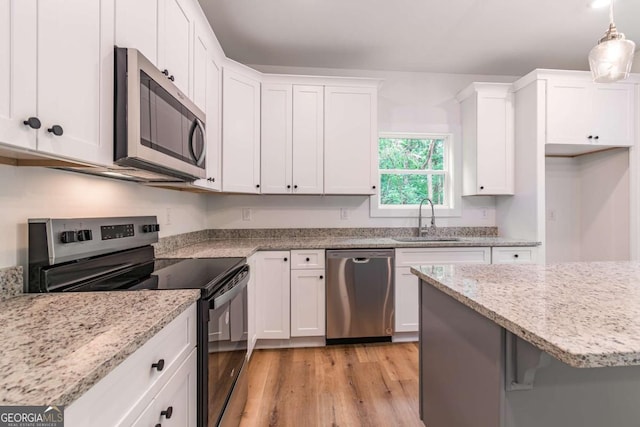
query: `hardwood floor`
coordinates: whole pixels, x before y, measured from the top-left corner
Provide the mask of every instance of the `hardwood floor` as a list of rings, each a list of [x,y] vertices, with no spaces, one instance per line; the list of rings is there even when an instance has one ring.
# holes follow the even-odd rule
[[[424,426],[419,418],[418,405],[418,343],[398,344],[366,344],[278,350],[257,350],[253,355],[249,370],[249,395],[241,427],[267,426],[312,426],[348,427],[355,426]]]

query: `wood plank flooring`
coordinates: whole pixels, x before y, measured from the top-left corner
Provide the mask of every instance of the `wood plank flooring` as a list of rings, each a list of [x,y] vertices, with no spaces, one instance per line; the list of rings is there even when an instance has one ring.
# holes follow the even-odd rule
[[[423,426],[418,412],[418,343],[397,344],[366,344],[278,350],[259,350],[254,352],[249,369],[249,397],[240,427],[282,426],[301,427],[329,426],[336,427],[356,427]]]

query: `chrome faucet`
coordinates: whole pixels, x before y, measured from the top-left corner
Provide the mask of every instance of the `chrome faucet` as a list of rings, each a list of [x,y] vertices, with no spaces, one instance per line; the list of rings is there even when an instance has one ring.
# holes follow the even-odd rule
[[[425,198],[423,199],[422,199],[419,206],[418,229],[418,236],[422,236],[423,234],[422,219],[422,208],[424,201],[428,201],[431,206],[431,228],[435,230],[436,225],[435,222],[435,215],[434,206],[430,198]]]

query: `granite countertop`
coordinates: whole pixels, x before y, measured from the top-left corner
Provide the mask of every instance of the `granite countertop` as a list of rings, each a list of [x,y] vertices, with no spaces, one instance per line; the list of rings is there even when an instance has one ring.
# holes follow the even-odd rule
[[[212,239],[160,254],[161,258],[199,258],[222,257],[247,257],[260,250],[318,249],[379,248],[419,248],[442,247],[498,247],[521,246],[536,246],[541,243],[517,239],[512,239],[496,237],[457,237],[457,241],[436,241],[402,242],[386,237],[297,237],[275,238],[262,238]]]
[[[84,393],[199,298],[200,290],[168,290],[164,291],[139,291],[119,292],[28,294],[11,298],[0,302],[0,405],[68,405]]]
[[[594,367],[640,365],[640,262],[587,262],[541,265],[469,265],[415,266],[411,271],[423,280],[518,336],[570,366],[583,368]]]

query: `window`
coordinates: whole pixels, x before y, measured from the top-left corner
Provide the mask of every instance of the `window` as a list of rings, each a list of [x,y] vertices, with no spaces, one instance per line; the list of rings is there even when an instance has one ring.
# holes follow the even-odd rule
[[[379,194],[372,196],[371,209],[372,216],[411,216],[416,215],[418,206],[425,197],[431,199],[436,208],[445,213],[453,208],[452,148],[451,135],[443,134],[399,134],[381,133],[378,140],[378,156]]]

